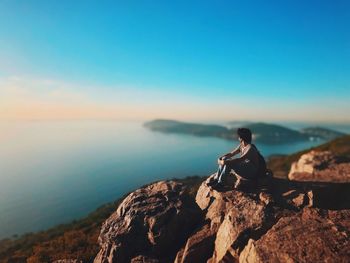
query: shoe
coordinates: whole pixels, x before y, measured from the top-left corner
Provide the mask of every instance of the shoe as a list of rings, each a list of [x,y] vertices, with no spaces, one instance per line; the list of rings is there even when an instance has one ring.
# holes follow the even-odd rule
[[[222,190],[224,187],[223,183],[219,182],[217,184],[212,187],[216,190]]]

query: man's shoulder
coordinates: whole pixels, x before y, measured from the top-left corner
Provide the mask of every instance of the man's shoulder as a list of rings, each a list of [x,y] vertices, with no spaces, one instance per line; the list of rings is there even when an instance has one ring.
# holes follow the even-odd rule
[[[251,148],[252,148],[258,151],[258,149],[255,144],[250,144]]]
[[[259,151],[257,147],[253,144],[250,144],[248,149],[256,153],[259,153]]]

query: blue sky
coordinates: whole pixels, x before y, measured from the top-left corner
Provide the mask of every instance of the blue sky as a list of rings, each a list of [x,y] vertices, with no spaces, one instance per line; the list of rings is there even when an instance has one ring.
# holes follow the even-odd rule
[[[159,117],[198,120],[229,120],[234,119],[267,120],[349,121],[350,75],[350,1],[27,1],[0,1],[0,93],[4,107],[0,109],[0,117],[55,118],[70,116],[74,118],[117,118],[146,119]],[[47,111],[46,115],[37,114],[38,111]],[[28,113],[28,108],[35,109]]]

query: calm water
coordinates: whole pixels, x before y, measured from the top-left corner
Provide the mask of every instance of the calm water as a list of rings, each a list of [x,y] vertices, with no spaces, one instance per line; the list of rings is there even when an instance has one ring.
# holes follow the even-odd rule
[[[160,179],[178,178],[194,175],[207,175],[216,170],[216,159],[218,155],[227,152],[239,143],[213,138],[201,138],[188,135],[164,134],[152,132],[142,127],[141,123],[125,122],[111,122],[78,121],[76,122],[5,122],[0,124],[0,238],[45,229],[60,223],[65,223],[84,216],[99,206],[107,202],[115,200],[123,194],[144,184]],[[278,146],[258,145],[265,156],[278,153],[290,153],[316,145],[323,142],[308,142]]]

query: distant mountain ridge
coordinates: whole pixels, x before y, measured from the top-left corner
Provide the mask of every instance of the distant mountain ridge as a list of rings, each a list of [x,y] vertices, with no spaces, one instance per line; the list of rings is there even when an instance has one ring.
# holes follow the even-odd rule
[[[301,133],[299,131],[293,130],[283,126],[273,124],[259,123],[254,123],[244,126],[252,131],[254,140],[258,142],[267,143],[287,143],[296,141],[300,141],[309,140],[308,136]]]
[[[263,122],[253,123],[245,122],[244,128],[249,128],[252,132],[254,141],[262,143],[266,143],[270,144],[275,143],[287,143],[300,141],[317,140],[331,140],[346,134],[322,127],[311,127],[303,129],[300,131],[291,129],[280,125],[264,123]],[[157,119],[144,123],[144,127],[145,127],[151,130],[166,133],[171,133],[190,134],[196,136],[205,136],[216,137],[226,139],[236,139],[236,128],[229,128],[220,125],[204,124],[183,122],[174,120],[162,119]]]

